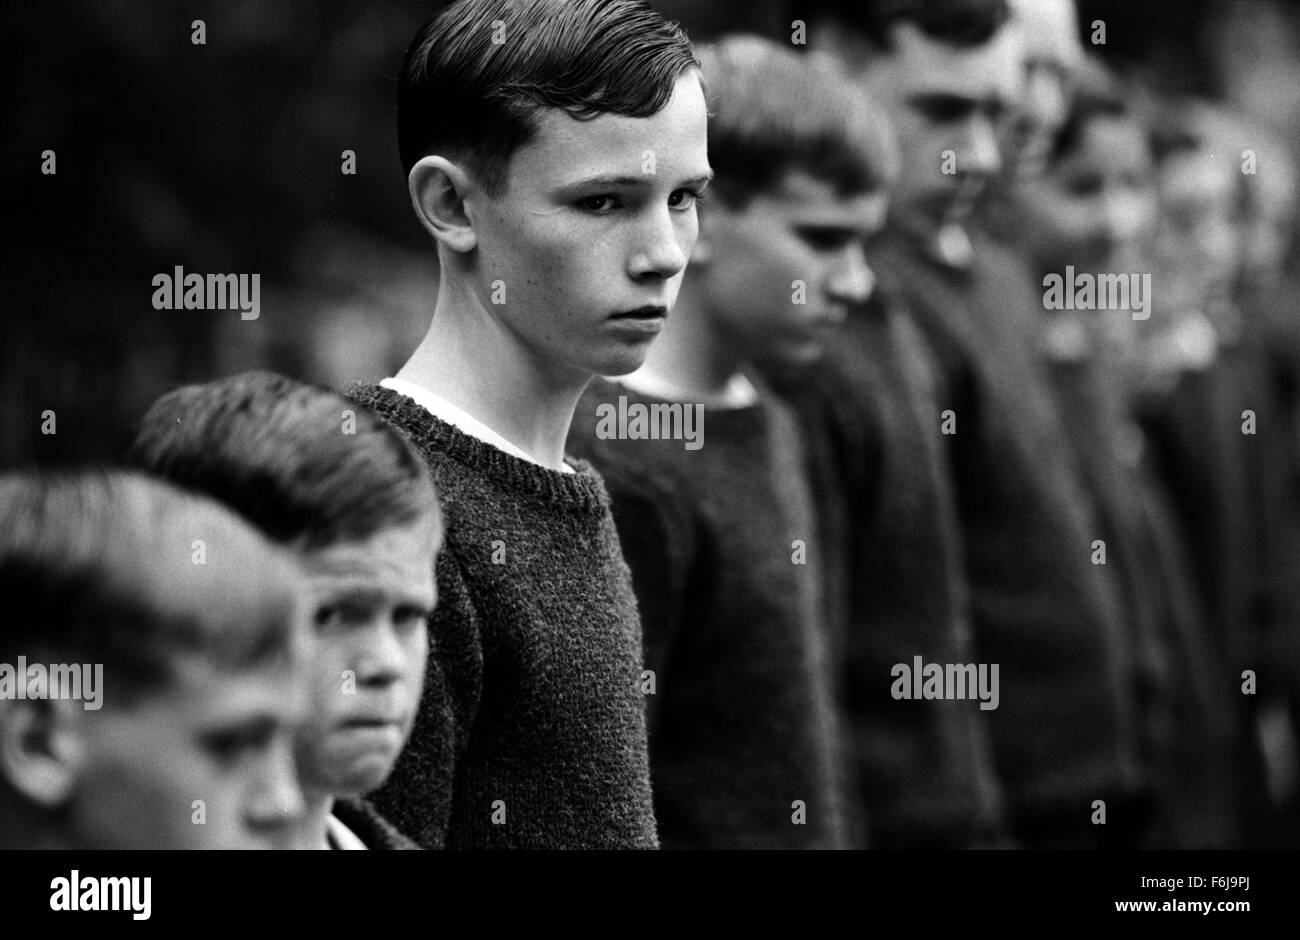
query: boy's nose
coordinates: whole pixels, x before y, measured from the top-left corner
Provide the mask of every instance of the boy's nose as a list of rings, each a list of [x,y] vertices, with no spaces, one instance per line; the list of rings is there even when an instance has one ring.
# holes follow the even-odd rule
[[[247,806],[246,819],[250,829],[262,835],[273,835],[284,832],[302,819],[307,809],[290,744],[286,741],[278,745],[267,755]]]
[[[1065,122],[1068,115],[1069,100],[1064,81],[1048,69],[1040,67],[1032,70],[1026,81],[1022,109],[1036,133],[1054,134]]]
[[[996,129],[988,118],[981,116],[974,116],[968,121],[965,137],[960,148],[956,150],[958,170],[967,174],[988,177],[998,174],[1002,167],[1002,159]]]
[[[672,211],[665,207],[653,214],[652,218],[640,232],[640,240],[634,248],[629,264],[629,273],[635,279],[657,278],[664,279],[673,277],[685,268],[688,257],[687,246],[682,245],[681,234],[674,223]]]
[[[861,244],[855,240],[846,247],[832,271],[827,285],[830,298],[835,301],[851,304],[861,304],[870,299],[875,287],[875,275],[867,261]]]
[[[363,685],[382,685],[394,681],[402,674],[409,654],[398,637],[391,623],[381,621],[375,624],[359,638],[359,648],[355,659],[358,679]]]

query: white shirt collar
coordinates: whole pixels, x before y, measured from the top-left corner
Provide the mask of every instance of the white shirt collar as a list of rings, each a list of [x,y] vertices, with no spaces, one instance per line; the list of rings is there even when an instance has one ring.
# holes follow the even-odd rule
[[[462,409],[420,385],[403,379],[390,377],[382,380],[379,386],[392,390],[413,400],[439,419],[456,427],[463,432],[513,456],[538,465],[542,464],[498,433]],[[576,472],[566,462],[562,467],[562,472],[569,473]]]
[[[670,401],[684,401],[683,392],[670,382],[642,369],[612,380],[639,394]],[[703,403],[708,407],[723,410],[734,410],[750,407],[757,403],[761,397],[757,388],[743,373],[737,372],[728,382],[727,387],[717,399]]]
[[[366,844],[350,829],[331,813],[326,819],[327,835],[327,843],[331,849],[348,850],[368,850]]]

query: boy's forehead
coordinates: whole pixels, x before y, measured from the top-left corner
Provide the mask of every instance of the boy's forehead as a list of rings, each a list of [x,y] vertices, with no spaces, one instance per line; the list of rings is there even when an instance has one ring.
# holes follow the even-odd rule
[[[584,121],[558,109],[544,109],[536,116],[537,128],[533,138],[513,155],[510,176],[536,185],[565,186],[591,178],[625,176],[640,178],[667,173],[691,176],[708,174],[707,145],[707,108],[697,69],[692,68],[680,75],[668,104],[655,114],[640,118],[608,113]]]
[[[792,169],[784,175],[779,185],[766,197],[766,201],[788,215],[797,218],[800,223],[874,230],[884,226],[888,205],[888,193],[882,189],[846,194],[840,192],[834,183],[801,169]]]
[[[906,95],[931,94],[953,94],[976,100],[994,100],[1009,104],[1019,97],[1023,80],[1024,54],[1023,36],[1015,26],[1004,26],[986,42],[978,46],[959,47],[929,38],[914,24],[904,21],[892,28],[893,49],[879,59],[882,71],[892,77]]]
[[[1023,37],[1025,54],[1031,61],[1049,63],[1068,70],[1077,67],[1082,60],[1083,52],[1077,33],[1077,16],[1072,0],[1012,0],[1017,25]]]
[[[220,666],[199,655],[179,655],[171,662],[169,680],[166,686],[150,698],[151,704],[171,715],[188,715],[198,723],[213,726],[262,716],[286,723],[302,719],[308,707],[307,688],[301,662],[278,657],[245,668]]]
[[[341,542],[302,555],[302,566],[309,580],[317,590],[333,585],[368,586],[373,589],[407,596],[433,594],[433,561],[441,545],[442,528],[429,516],[413,525],[385,528],[364,541]]]

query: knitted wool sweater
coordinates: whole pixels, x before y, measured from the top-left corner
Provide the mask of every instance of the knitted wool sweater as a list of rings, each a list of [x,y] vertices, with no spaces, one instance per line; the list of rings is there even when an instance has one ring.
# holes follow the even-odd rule
[[[849,846],[851,837],[842,802],[845,748],[838,716],[838,635],[842,625],[841,552],[828,547],[825,508],[816,504],[809,443],[790,408],[764,390],[758,403],[737,409],[705,409],[703,447],[688,451],[681,440],[602,439],[597,433],[599,406],[669,404],[598,378],[577,407],[569,447],[598,466],[613,496],[615,517],[641,603],[649,666],[655,670],[656,692],[650,698],[650,749],[657,818],[665,848],[832,848]]]
[[[998,769],[1019,838],[1036,845],[1095,845],[1097,828],[1088,823],[1092,800],[1105,799],[1111,806],[1107,829],[1121,829],[1131,822],[1114,810],[1139,788],[1133,668],[1116,585],[1107,567],[1091,564],[1092,542],[1102,535],[1035,348],[1041,303],[1026,287],[1028,278],[1015,260],[981,245],[972,271],[953,271],[933,264],[895,234],[874,246],[873,265],[890,272],[936,354],[940,377],[939,407],[955,417],[955,432],[947,436],[963,534],[976,647],[981,662],[1000,663],[1000,707],[988,713]]]
[[[933,360],[922,336],[903,308],[887,296],[888,272],[881,271],[881,289],[867,306],[855,310],[818,372],[819,381],[798,389],[795,400],[806,402],[818,391],[849,419],[844,432],[866,437],[856,448],[875,457],[849,466],[848,475],[853,535],[850,626],[847,641],[847,692],[863,797],[870,811],[872,843],[882,847],[961,847],[997,841],[1004,827],[1001,788],[996,778],[988,714],[971,701],[893,700],[891,668],[919,656],[927,663],[970,663],[975,657],[961,538],[950,471],[940,435]]]
[[[434,417],[411,399],[373,384],[360,384],[348,394],[406,435],[427,461],[446,517],[445,540],[436,564],[437,605],[429,626],[431,647],[425,691],[411,738],[387,783],[372,797],[377,808],[425,847],[654,848],[658,845],[650,788],[642,679],[641,629],[634,596],[601,478],[585,462],[572,461],[576,474],[555,472],[505,453]]]

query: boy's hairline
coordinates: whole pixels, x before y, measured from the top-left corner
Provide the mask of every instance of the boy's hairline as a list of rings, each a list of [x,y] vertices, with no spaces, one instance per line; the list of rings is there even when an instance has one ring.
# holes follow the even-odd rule
[[[502,158],[500,186],[489,186],[476,167],[477,159],[467,148],[450,147],[442,150],[430,150],[420,155],[406,172],[406,178],[409,184],[411,174],[422,160],[431,157],[439,157],[455,165],[472,180],[475,187],[492,199],[499,199],[508,194],[516,155],[536,142],[540,124],[539,117],[549,112],[560,113],[579,123],[588,123],[599,118],[612,115],[637,120],[649,119],[663,113],[672,102],[671,94],[661,107],[647,115],[632,115],[612,110],[595,110],[590,113],[577,113],[565,107],[545,104],[533,104],[523,117],[528,127],[528,136]],[[674,77],[674,85],[690,72],[694,70],[707,107],[708,95],[700,64],[696,59],[684,64]]]

